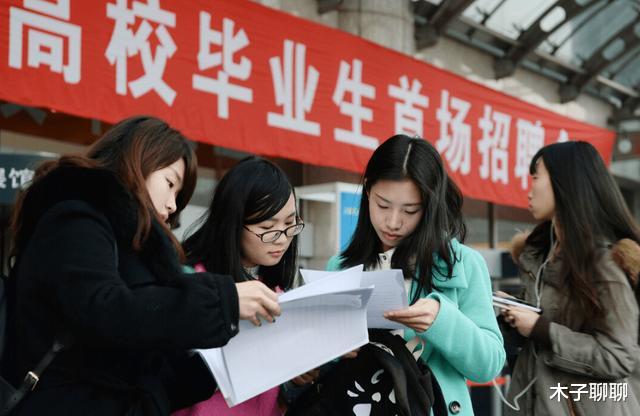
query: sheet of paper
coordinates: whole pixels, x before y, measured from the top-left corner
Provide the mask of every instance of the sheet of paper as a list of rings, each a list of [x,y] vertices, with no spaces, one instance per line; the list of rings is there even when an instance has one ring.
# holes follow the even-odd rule
[[[359,265],[339,272],[330,272],[325,278],[316,280],[280,295],[279,300],[280,303],[311,296],[314,296],[325,293],[329,293],[359,288],[362,287],[362,283],[363,265]]]
[[[230,401],[234,401],[232,388],[230,383],[229,376],[222,352],[222,348],[214,348],[210,349],[197,350],[197,351],[208,365],[212,373],[225,400]]]
[[[317,270],[305,269],[301,269],[300,272],[302,277],[305,284],[308,284],[321,279],[329,276],[336,272],[329,271]]]
[[[212,368],[212,372],[218,381],[224,396],[230,406],[237,404],[319,366],[361,346],[368,342],[366,308],[374,288],[357,288],[331,293],[324,293],[291,299],[280,302],[282,313],[273,324],[265,323],[259,328],[246,321],[241,321],[239,333],[225,346],[221,348],[221,355],[200,351],[203,357]],[[229,371],[226,378],[224,366]]]
[[[371,271],[362,272],[361,287],[375,286],[374,292],[368,306],[368,328],[399,329],[405,329],[403,325],[388,320],[383,317],[384,311],[403,309],[408,307],[408,300],[402,271],[398,269],[393,269],[389,270]],[[315,270],[301,270],[301,274],[306,284],[315,284],[326,280],[333,277],[336,272],[321,271]]]
[[[364,287],[371,286],[375,287],[372,295],[367,307],[368,328],[401,329],[405,329],[404,325],[385,319],[383,313],[386,311],[403,309],[408,307],[408,297],[406,291],[402,270],[393,269],[391,270],[371,271],[362,273],[362,284]]]

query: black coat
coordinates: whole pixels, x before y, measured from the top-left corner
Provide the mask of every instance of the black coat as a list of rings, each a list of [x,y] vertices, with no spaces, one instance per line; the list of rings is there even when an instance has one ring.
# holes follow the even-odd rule
[[[231,277],[208,274],[184,275],[176,253],[159,223],[154,222],[148,239],[140,251],[135,252],[130,245],[136,229],[136,211],[131,197],[115,176],[104,170],[63,167],[55,170],[34,185],[23,205],[23,237],[17,241],[19,254],[12,276],[15,284],[16,342],[11,343],[15,379],[21,379],[27,371],[33,368],[51,346],[55,337],[70,333],[74,340],[72,346],[58,355],[33,391],[18,409],[18,415],[164,415],[205,399],[213,394],[215,382],[199,356],[190,354],[188,349],[220,347],[236,334],[239,316],[237,292]]]

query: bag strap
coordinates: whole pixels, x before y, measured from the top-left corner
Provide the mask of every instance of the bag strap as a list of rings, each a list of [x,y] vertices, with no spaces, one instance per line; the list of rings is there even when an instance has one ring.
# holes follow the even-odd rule
[[[398,375],[394,374],[393,369],[389,367],[389,373],[393,379],[397,405],[407,415],[421,415],[428,411],[428,404],[435,405],[435,396],[432,384],[434,380],[429,371],[424,374],[415,357],[423,352],[424,344],[417,342],[409,346],[415,350],[410,352],[403,338],[385,331],[370,330],[370,337],[372,345],[377,345],[381,343],[384,347],[375,348],[374,354],[381,363],[385,361],[393,361],[399,370]],[[419,351],[415,351],[418,345],[422,346]],[[393,355],[384,350],[391,350]],[[385,365],[386,370],[389,365]]]
[[[2,415],[9,414],[13,409],[29,392],[35,388],[43,372],[51,363],[58,353],[67,347],[60,341],[57,339],[49,350],[36,366],[34,370],[28,372],[18,389],[9,397],[2,410]]]
[[[426,343],[422,338],[416,335],[410,340],[406,343],[406,347],[412,354],[416,362],[419,360],[425,348]]]
[[[369,344],[366,346],[370,346],[370,350],[382,367],[391,377],[393,384],[393,388],[395,393],[396,403],[400,411],[400,416],[411,416],[411,410],[410,410],[407,384],[407,380],[405,375],[405,371],[400,362],[392,355],[374,344]]]
[[[61,351],[71,346],[74,342],[73,334],[65,333],[54,340],[53,344],[42,359],[38,363],[35,368],[27,373],[20,386],[7,400],[0,412],[1,416],[8,415],[26,395],[36,387],[43,373]],[[116,270],[119,266],[119,257],[117,241],[114,240],[114,249]]]

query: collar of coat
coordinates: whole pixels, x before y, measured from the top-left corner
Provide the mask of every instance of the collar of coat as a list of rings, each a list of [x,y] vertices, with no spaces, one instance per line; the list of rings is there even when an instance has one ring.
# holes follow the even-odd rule
[[[637,288],[640,271],[640,245],[633,240],[625,238],[610,246],[612,258],[615,262],[626,274],[632,286]],[[537,256],[533,249],[526,245],[526,240],[531,232],[520,232],[513,237],[511,243],[511,255],[514,262],[527,271],[535,273],[535,270],[531,270],[533,264],[539,263]]]
[[[432,281],[435,288],[442,289],[448,289],[455,288],[464,289],[468,287],[468,280],[462,260],[462,244],[457,239],[453,238],[451,241],[451,255],[456,258],[453,268],[451,279],[441,272],[448,270],[445,261],[436,254],[434,254],[434,268],[432,274]]]
[[[35,230],[39,220],[53,206],[64,201],[79,200],[87,203],[105,216],[113,229],[120,254],[131,251],[133,238],[137,229],[137,205],[132,195],[114,173],[105,169],[87,168],[71,166],[59,166],[32,184],[22,207],[22,228],[18,242],[18,252],[22,252],[26,243]],[[153,269],[155,275],[166,281],[170,279],[181,267],[178,257],[162,225],[152,217],[152,225],[147,239],[143,244],[138,254],[146,265]]]

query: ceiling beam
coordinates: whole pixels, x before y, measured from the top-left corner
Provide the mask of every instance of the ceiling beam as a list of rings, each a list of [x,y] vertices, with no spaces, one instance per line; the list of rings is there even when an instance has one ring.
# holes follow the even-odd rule
[[[598,3],[588,10],[586,17],[582,19],[579,23],[569,29],[569,33],[565,36],[563,40],[556,44],[553,44],[552,47],[551,55],[555,55],[559,49],[572,39],[574,35],[580,31],[594,19],[598,16],[600,12],[610,5],[614,0],[606,0]]]
[[[594,3],[582,5],[578,4],[575,0],[560,0],[548,7],[546,11],[528,28],[521,33],[518,38],[518,45],[511,46],[504,56],[494,61],[494,68],[496,79],[500,79],[514,74],[516,68],[529,53],[533,51],[552,33],[574,17],[586,10]],[[541,23],[553,12],[558,8],[563,9],[565,14],[564,19],[560,20],[551,28],[545,31],[542,27]]]
[[[445,34],[453,39],[471,47],[485,52],[497,59],[503,55],[501,51],[520,43],[515,39],[510,38],[464,16],[460,16],[456,21],[462,26],[455,30],[448,28]],[[586,73],[585,69],[572,64],[546,52],[537,49],[524,59],[521,65],[557,82],[563,83],[570,79],[572,75]],[[600,75],[594,78],[598,85],[612,89],[616,93],[611,95],[617,99],[624,99],[624,97],[637,97],[640,93],[640,85],[634,89],[604,76]],[[491,37],[500,43],[499,47],[476,39],[468,35],[471,31]],[[593,96],[610,102],[609,98],[598,93]],[[537,62],[537,69],[532,69],[528,62]],[[548,69],[558,75],[550,75]],[[594,93],[587,88],[586,93]]]
[[[429,47],[434,46],[437,42],[439,38],[444,32],[448,24],[454,20],[458,16],[474,1],[472,0],[443,0],[441,4],[434,9],[436,10],[428,16],[421,15],[423,21],[426,20],[426,23],[416,23],[414,33],[416,44],[416,48],[419,50]],[[415,7],[414,12],[420,13],[420,10],[428,11],[428,8],[420,7]]]
[[[582,74],[574,74],[567,83],[561,84],[559,89],[560,101],[564,103],[574,100],[589,82],[601,74],[601,72],[618,59],[624,59],[625,53],[633,49],[640,44],[640,33],[636,33],[636,26],[639,22],[635,19],[614,35],[600,47],[583,63],[582,67],[586,72]],[[604,52],[615,42],[622,39],[624,45],[621,51],[616,55],[616,59],[608,59],[604,56]]]
[[[640,113],[640,97],[629,97],[622,104],[621,108],[617,109],[609,120],[609,123],[613,125],[617,125],[622,122],[634,119],[640,119],[639,111]]]

